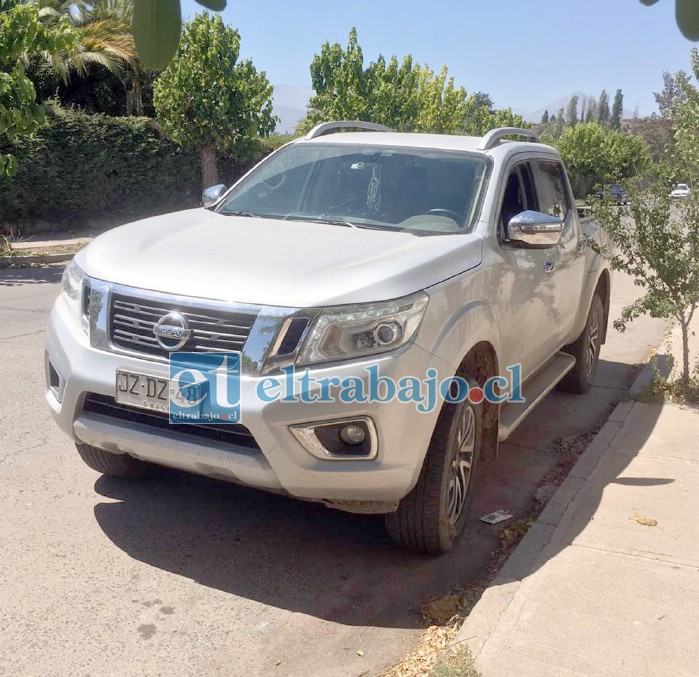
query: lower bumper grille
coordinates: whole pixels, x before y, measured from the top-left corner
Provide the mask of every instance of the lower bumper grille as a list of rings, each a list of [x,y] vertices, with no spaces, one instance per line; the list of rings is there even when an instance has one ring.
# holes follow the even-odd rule
[[[249,430],[241,424],[170,424],[168,414],[163,412],[141,410],[117,403],[114,398],[90,392],[86,397],[83,408],[83,412],[98,414],[122,421],[146,426],[156,431],[161,431],[165,430],[193,441],[210,440],[245,447],[251,450],[259,451],[259,447]]]

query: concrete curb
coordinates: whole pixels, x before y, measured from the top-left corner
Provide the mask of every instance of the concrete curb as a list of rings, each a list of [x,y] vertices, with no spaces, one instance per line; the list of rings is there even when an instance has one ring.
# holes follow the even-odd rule
[[[53,263],[68,262],[76,255],[73,253],[71,254],[37,255],[33,256],[4,256],[0,257],[0,270],[12,267],[19,267],[30,264],[43,263],[49,264]]]
[[[621,428],[633,409],[636,401],[630,400],[619,403],[546,506],[474,607],[453,640],[452,645],[466,643],[474,660],[478,657],[504,613],[513,601],[524,579],[534,570],[534,566],[544,550],[553,540],[555,531],[560,524],[564,515],[584,486],[617,436]],[[653,377],[653,364],[652,359],[643,366],[630,391],[644,392]]]

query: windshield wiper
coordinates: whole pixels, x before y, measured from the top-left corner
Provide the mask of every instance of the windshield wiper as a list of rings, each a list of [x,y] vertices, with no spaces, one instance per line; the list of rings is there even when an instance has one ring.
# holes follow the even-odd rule
[[[259,215],[250,212],[242,211],[221,211],[220,213],[224,215],[239,216],[257,218],[259,218]]]
[[[325,219],[326,218],[309,217],[297,214],[290,214],[283,217],[283,220],[302,221],[313,223],[320,223],[330,225],[334,225],[355,228],[362,228],[363,226],[345,220]]]

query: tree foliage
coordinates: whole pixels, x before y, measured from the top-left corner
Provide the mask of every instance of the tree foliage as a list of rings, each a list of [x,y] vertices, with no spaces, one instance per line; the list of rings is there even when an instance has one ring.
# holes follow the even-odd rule
[[[614,129],[620,130],[623,113],[623,94],[621,89],[617,89],[615,95],[610,118],[610,126]]]
[[[689,81],[689,77],[686,72],[681,70],[674,74],[674,75],[667,71],[663,71],[663,88],[661,92],[654,92],[654,97],[658,105],[661,117],[668,119],[672,117],[672,113],[676,102],[683,101],[685,97],[684,88]]]
[[[400,60],[395,55],[388,60],[382,55],[365,66],[363,53],[354,27],[350,32],[347,45],[324,43],[319,54],[315,55],[310,67],[312,83],[315,93],[310,102],[310,110],[299,127],[306,131],[316,124],[329,120],[362,120],[384,124],[401,131],[426,131],[440,133],[462,133],[481,134],[493,127],[504,124],[522,126],[524,121],[507,110],[495,111],[489,95],[479,92],[469,95],[464,88],[456,86],[445,66],[438,74],[414,61],[409,55]]]
[[[240,41],[239,33],[234,29],[225,26],[220,17],[203,13],[196,16],[184,29],[181,43],[176,56],[154,84],[154,102],[158,120],[166,134],[182,147],[197,149],[201,154],[204,186],[216,183],[216,151],[234,151],[252,143],[259,136],[268,136],[275,128],[275,119],[272,113],[272,88],[264,72],[258,72],[250,60],[238,61]]]
[[[579,96],[572,96],[567,105],[566,112],[566,122],[571,126],[575,125],[579,122],[578,117],[578,106]]]
[[[556,144],[563,158],[569,173],[574,190],[578,197],[585,197],[595,185],[619,181],[638,175],[649,167],[650,161],[647,147],[643,139],[604,127],[597,123],[585,123],[567,128]]]
[[[61,21],[49,28],[40,21],[38,8],[33,5],[20,4],[0,13],[0,144],[13,143],[17,138],[30,136],[38,130],[43,121],[43,110],[36,102],[36,93],[33,84],[26,74],[25,61],[30,55],[41,53],[53,54],[73,48],[76,36],[66,21]],[[12,175],[16,170],[16,162],[13,155],[0,152],[0,177]]]
[[[685,181],[689,178],[695,181],[699,176],[699,137],[697,133],[699,126],[699,89],[686,77],[679,76],[674,79],[679,88],[679,94],[673,100],[671,111],[675,148],[673,160],[676,178]],[[690,55],[690,60],[692,72],[695,78],[699,79],[699,50],[692,48]]]
[[[29,0],[38,6],[42,22],[50,26],[65,18],[77,34],[77,43],[72,50],[43,57],[36,56],[28,61],[27,74],[34,83],[39,101],[58,100],[62,105],[92,112],[101,112],[113,115],[152,115],[152,83],[155,73],[145,71],[137,55],[131,29],[133,0],[94,0],[90,2],[70,0]]]
[[[597,119],[598,111],[597,100],[592,96],[588,98],[586,104],[586,111],[585,115],[584,122],[595,122]]]
[[[594,200],[592,216],[607,232],[614,244],[614,251],[602,251],[610,260],[612,268],[631,275],[644,292],[636,301],[622,310],[621,318],[614,322],[616,328],[623,331],[627,323],[644,314],[654,317],[675,318],[680,322],[683,338],[683,361],[682,382],[688,384],[690,377],[688,337],[690,323],[699,302],[699,201],[696,194],[676,205],[671,206],[668,194],[672,184],[665,178],[660,178],[644,191],[630,191],[630,205],[621,206],[608,200]]]
[[[609,121],[610,115],[609,100],[607,92],[603,89],[600,95],[597,106],[597,121],[602,125],[607,125]]]

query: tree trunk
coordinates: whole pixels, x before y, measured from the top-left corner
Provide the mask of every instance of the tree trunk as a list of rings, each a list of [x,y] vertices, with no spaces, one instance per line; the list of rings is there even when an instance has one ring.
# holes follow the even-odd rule
[[[217,184],[219,183],[218,178],[216,148],[213,146],[208,146],[200,149],[200,157],[202,172],[202,190]]]
[[[687,385],[690,379],[689,360],[689,321],[685,320],[681,320],[683,355],[683,365],[682,380],[683,384]]]

